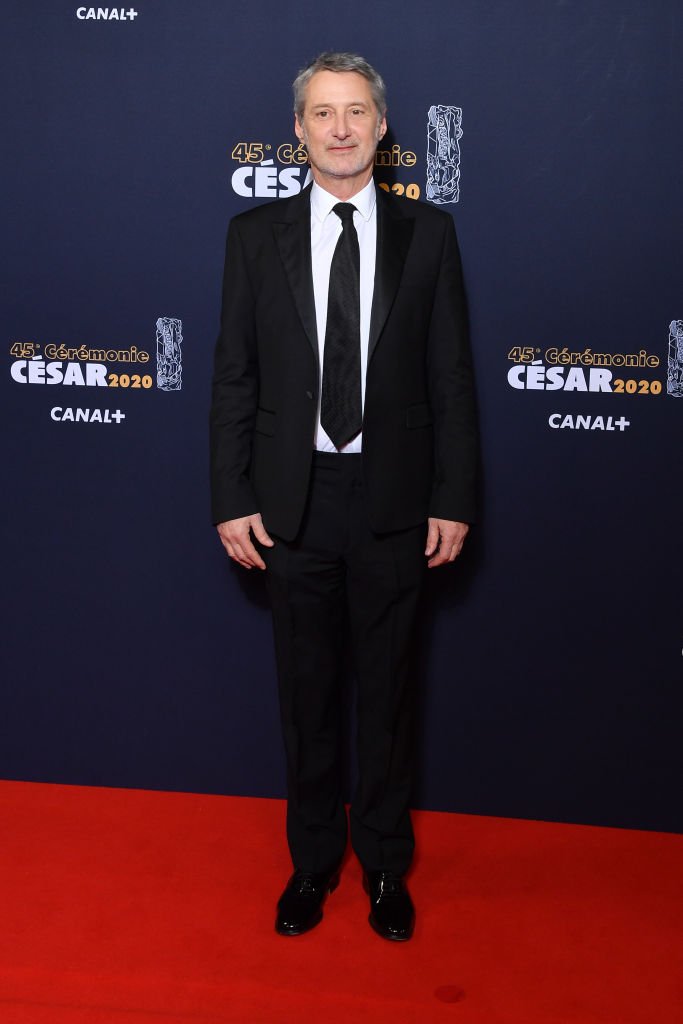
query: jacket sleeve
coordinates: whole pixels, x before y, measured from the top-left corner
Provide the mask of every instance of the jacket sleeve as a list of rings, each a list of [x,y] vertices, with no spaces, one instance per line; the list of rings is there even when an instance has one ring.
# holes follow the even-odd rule
[[[253,431],[258,401],[258,362],[254,318],[254,295],[249,279],[238,223],[233,218],[228,229],[222,296],[221,326],[215,351],[210,421],[211,495],[212,520],[213,524],[257,513],[258,507],[249,479]]]
[[[473,372],[468,333],[467,311],[459,251],[452,217],[446,219],[440,266],[429,330],[428,351],[429,390],[435,430],[435,472],[429,513],[432,517],[472,523],[476,517],[476,492],[479,448]]]

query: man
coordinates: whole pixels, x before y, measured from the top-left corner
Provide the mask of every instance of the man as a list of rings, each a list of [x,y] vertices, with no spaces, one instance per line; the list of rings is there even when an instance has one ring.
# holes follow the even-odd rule
[[[477,434],[459,257],[452,218],[434,207],[393,197],[373,185],[375,149],[387,130],[384,82],[372,67],[356,55],[326,53],[303,70],[294,82],[296,135],[307,147],[314,183],[299,195],[255,208],[234,218],[228,230],[221,331],[217,344],[211,421],[213,519],[229,556],[247,569],[265,569],[273,615],[288,782],[287,836],[295,870],[277,906],[276,930],[283,935],[300,935],[321,921],[324,898],[336,887],[347,840],[347,818],[342,798],[339,696],[344,621],[347,617],[358,684],[358,785],[350,810],[351,843],[363,866],[372,927],[384,938],[400,941],[412,936],[415,912],[404,879],[415,847],[410,819],[412,682],[407,655],[424,568],[445,565],[457,558],[473,516]]]

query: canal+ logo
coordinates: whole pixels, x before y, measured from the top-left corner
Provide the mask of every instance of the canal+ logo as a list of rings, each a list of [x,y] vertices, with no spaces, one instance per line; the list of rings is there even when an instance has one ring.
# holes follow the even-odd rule
[[[81,6],[76,9],[76,17],[80,20],[88,20],[127,21],[132,21],[138,16],[138,12],[131,7],[130,9],[101,7],[89,7]]]

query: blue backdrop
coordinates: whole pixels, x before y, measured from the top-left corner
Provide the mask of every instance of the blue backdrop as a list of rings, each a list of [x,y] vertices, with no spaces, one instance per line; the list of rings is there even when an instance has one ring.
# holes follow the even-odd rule
[[[231,214],[302,186],[306,174],[292,129],[290,80],[304,62],[326,48],[360,51],[385,74],[389,89],[390,147],[376,180],[425,201],[429,108],[447,106],[463,137],[451,137],[450,172],[460,169],[459,196],[445,196],[458,228],[469,296],[483,435],[485,513],[457,567],[430,578],[421,635],[419,807],[673,830],[680,828],[681,601],[681,427],[683,419],[683,295],[681,291],[683,32],[678,0],[373,3],[348,0],[344,5],[142,0],[133,8],[91,8],[50,0],[4,5],[2,76],[6,101],[4,371],[2,378],[4,500],[8,522],[0,775],[20,779],[278,796],[285,789],[264,581],[232,568],[209,525],[206,424],[226,225]],[[168,356],[183,376],[169,384],[163,372]]]

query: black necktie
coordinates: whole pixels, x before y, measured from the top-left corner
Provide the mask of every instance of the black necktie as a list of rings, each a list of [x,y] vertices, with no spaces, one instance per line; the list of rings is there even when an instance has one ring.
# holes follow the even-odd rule
[[[360,432],[362,424],[360,356],[360,254],[358,238],[353,222],[353,214],[356,208],[350,203],[338,203],[332,210],[342,221],[342,232],[338,240],[331,262],[326,330],[324,348],[321,406],[321,425],[338,450]]]

